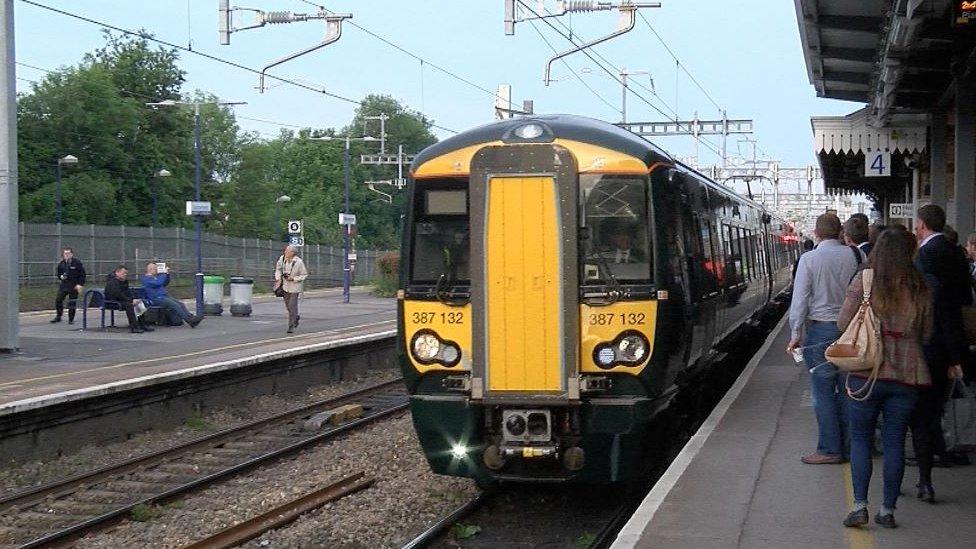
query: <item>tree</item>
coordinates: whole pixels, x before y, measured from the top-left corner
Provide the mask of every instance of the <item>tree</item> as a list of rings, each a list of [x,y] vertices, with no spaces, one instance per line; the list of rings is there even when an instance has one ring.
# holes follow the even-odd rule
[[[18,128],[21,217],[27,221],[50,221],[54,219],[53,188],[57,159],[69,153],[79,158],[79,163],[65,170],[63,182],[66,186],[75,179],[97,188],[102,200],[68,204],[73,199],[64,194],[64,222],[89,223],[96,219],[115,224],[149,225],[153,185],[158,190],[160,225],[189,224],[182,211],[182,202],[193,196],[193,148],[192,113],[186,108],[151,109],[145,103],[180,98],[185,74],[177,65],[178,57],[174,50],[151,48],[147,40],[106,34],[106,46],[86,55],[80,64],[51,73],[18,100]],[[239,132],[232,114],[226,109],[211,107],[202,109],[204,174],[208,192],[220,197],[219,183],[228,177],[237,161]],[[153,180],[153,173],[164,167],[174,175],[164,180]],[[198,92],[195,98],[209,99]]]

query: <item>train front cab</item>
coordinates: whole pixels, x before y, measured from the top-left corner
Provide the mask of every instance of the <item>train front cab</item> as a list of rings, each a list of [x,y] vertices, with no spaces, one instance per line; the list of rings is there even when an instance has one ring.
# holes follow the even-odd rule
[[[668,364],[654,359],[655,340],[666,327],[658,326],[658,293],[654,285],[656,249],[648,163],[642,159],[591,144],[555,139],[548,143],[485,143],[449,152],[415,167],[404,239],[404,288],[399,306],[402,366],[410,388],[413,418],[422,447],[435,473],[489,479],[606,482],[629,479],[638,473],[647,427],[658,405],[654,398],[668,384]]]

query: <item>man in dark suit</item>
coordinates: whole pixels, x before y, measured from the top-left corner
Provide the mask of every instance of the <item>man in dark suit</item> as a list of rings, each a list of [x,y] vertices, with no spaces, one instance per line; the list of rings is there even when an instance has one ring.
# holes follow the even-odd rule
[[[73,324],[76,311],[77,300],[80,292],[85,284],[86,274],[82,261],[73,256],[73,250],[69,247],[65,247],[62,252],[62,258],[57,267],[56,272],[59,288],[55,302],[56,316],[49,322],[58,323],[62,319],[65,298],[69,298],[68,309],[68,323]]]
[[[935,501],[930,477],[935,453],[945,458],[945,443],[940,427],[948,379],[962,377],[962,366],[967,349],[962,318],[962,306],[972,304],[967,261],[961,248],[949,242],[942,232],[945,227],[945,212],[940,206],[930,204],[919,208],[915,227],[920,246],[914,264],[921,271],[932,290],[935,324],[932,338],[924,347],[925,358],[933,381],[932,386],[922,391],[912,419],[912,437],[919,468],[918,498],[928,501]]]
[[[131,333],[142,333],[146,331],[153,331],[153,329],[143,324],[137,317],[134,310],[135,304],[134,297],[128,285],[127,277],[128,271],[124,265],[119,265],[114,272],[108,275],[105,288],[105,298],[111,301],[115,301],[121,304],[125,311],[128,320]]]

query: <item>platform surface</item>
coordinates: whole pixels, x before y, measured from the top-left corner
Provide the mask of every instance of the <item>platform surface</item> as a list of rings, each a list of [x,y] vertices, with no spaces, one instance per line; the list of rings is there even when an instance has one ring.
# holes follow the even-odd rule
[[[310,292],[300,300],[300,325],[294,334],[286,334],[287,314],[281,299],[267,298],[256,299],[250,317],[232,317],[226,309],[222,316],[207,316],[197,328],[164,326],[143,334],[129,334],[124,312],[116,315],[117,328],[97,329],[98,318],[92,324],[92,313],[99,314],[97,309],[89,309],[89,331],[81,330],[81,310],[77,315],[74,325],[49,323],[52,314],[22,314],[20,318],[20,352],[0,356],[0,413],[7,412],[12,404],[41,399],[45,397],[133,379],[290,350],[370,334],[395,330],[396,299],[375,297],[363,288],[353,290],[350,304],[344,304],[339,289]]]
[[[670,467],[617,538],[614,548],[667,549],[746,548],[925,548],[973,547],[976,543],[976,465],[934,470],[933,477],[938,503],[925,504],[914,498],[917,468],[907,467],[896,514],[899,528],[887,530],[872,523],[864,529],[847,529],[841,525],[852,500],[849,465],[804,465],[799,458],[815,449],[816,429],[806,368],[798,367],[785,352],[789,329],[781,322],[726,397]],[[869,498],[872,518],[882,500],[881,460],[876,457]]]

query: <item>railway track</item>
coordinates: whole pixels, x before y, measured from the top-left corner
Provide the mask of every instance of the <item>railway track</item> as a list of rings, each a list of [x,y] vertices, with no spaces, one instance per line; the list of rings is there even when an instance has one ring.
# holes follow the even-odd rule
[[[26,491],[0,498],[0,547],[42,547],[65,543],[128,518],[134,509],[167,501],[262,464],[338,436],[406,409],[408,400],[401,380],[394,380],[301,407],[270,417],[225,430],[157,452]],[[357,405],[361,407],[361,415],[338,425],[323,425],[319,430],[309,430],[304,426],[305,420],[319,412],[345,407],[355,414]]]

